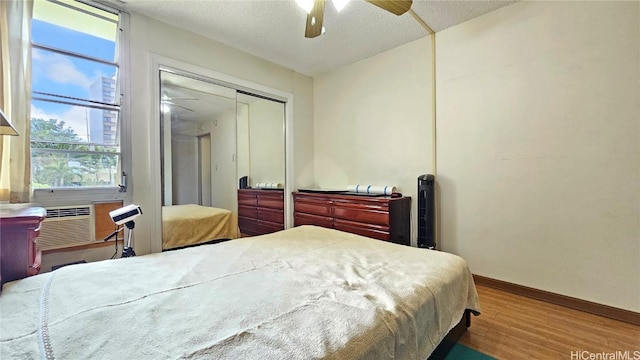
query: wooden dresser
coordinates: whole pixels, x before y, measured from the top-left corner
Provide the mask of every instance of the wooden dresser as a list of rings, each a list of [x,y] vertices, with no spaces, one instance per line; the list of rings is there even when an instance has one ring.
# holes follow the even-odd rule
[[[40,271],[41,261],[41,252],[36,249],[36,239],[39,234],[41,222],[46,218],[46,209],[39,207],[29,207],[8,205],[4,205],[0,210],[0,286],[6,282],[12,281],[36,274]]]
[[[316,225],[362,235],[373,238],[410,246],[410,219],[411,197],[374,197],[354,195],[318,193],[294,192],[294,226],[305,225]]]
[[[260,235],[279,231],[284,229],[284,191],[281,189],[270,189],[266,190],[258,189],[238,189],[238,225],[243,235]]]

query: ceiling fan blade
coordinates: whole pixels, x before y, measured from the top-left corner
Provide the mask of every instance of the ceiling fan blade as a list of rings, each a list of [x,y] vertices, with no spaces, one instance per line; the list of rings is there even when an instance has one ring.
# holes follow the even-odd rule
[[[324,16],[325,0],[314,0],[314,4],[312,10],[307,16],[305,35],[306,38],[314,38],[322,34],[323,16]]]
[[[165,91],[163,91],[162,96],[162,100],[168,100],[166,101],[177,100],[199,100],[199,98],[183,96],[173,96],[169,95],[169,92]],[[169,88],[170,91],[173,92],[179,93],[179,91],[178,90]]]
[[[194,110],[181,105],[179,105],[170,101],[164,100],[162,100],[162,103],[165,104],[172,106],[175,106],[189,111],[193,112]]]
[[[396,15],[401,15],[405,13],[410,9],[412,4],[412,0],[364,0],[372,4],[392,13]]]

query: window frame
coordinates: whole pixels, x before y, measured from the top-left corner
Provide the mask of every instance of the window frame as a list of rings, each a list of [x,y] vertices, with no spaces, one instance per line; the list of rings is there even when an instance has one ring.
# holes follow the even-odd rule
[[[110,200],[122,200],[126,203],[131,201],[131,192],[127,190],[131,185],[131,131],[130,114],[131,108],[130,103],[130,51],[129,14],[122,8],[111,4],[107,5],[91,0],[75,0],[81,3],[106,11],[118,14],[119,18],[118,25],[119,39],[116,51],[118,55],[118,67],[120,102],[119,116],[120,136],[120,170],[128,176],[125,182],[121,177],[120,183],[126,182],[124,189],[119,186],[94,186],[72,187],[44,188],[32,189],[31,201],[42,206],[54,206],[84,204],[90,204]],[[30,44],[30,51],[39,44]]]

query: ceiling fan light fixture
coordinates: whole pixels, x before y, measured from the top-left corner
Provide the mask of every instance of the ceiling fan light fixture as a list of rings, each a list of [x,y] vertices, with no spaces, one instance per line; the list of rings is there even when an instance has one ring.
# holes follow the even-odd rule
[[[313,7],[310,13],[307,14],[305,30],[305,37],[310,38],[314,38],[322,34],[322,30],[324,14],[325,0],[313,0]]]
[[[348,4],[350,0],[332,0],[332,2],[337,11],[339,12]]]
[[[295,0],[296,4],[302,8],[307,14],[311,13],[311,11],[313,8],[314,4],[314,0]]]

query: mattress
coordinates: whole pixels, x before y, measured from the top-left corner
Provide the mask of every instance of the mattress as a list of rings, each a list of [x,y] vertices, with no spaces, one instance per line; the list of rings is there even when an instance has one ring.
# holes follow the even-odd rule
[[[408,247],[314,226],[301,226],[276,233],[149,255],[67,266],[54,271],[5,284],[0,299],[0,358],[119,359],[371,359],[425,359],[468,308],[476,314],[480,311],[476,289],[466,263],[460,257],[442,252]]]
[[[183,205],[163,206],[162,210],[163,230],[163,249],[168,249],[203,243],[211,240],[225,238],[234,239],[240,236],[237,223],[237,217],[229,210],[212,207],[207,207],[194,204],[185,204]]]

